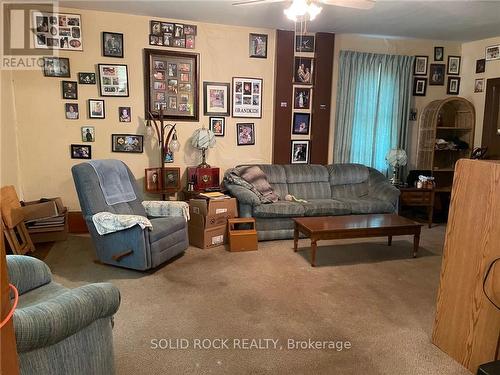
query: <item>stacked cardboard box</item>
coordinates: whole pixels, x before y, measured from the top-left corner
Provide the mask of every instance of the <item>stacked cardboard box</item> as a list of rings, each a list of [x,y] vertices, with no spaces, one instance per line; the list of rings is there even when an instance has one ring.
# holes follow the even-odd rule
[[[189,200],[190,219],[188,227],[190,244],[203,249],[207,249],[225,244],[227,241],[227,219],[238,217],[237,208],[237,202],[235,198],[217,199],[193,199]]]

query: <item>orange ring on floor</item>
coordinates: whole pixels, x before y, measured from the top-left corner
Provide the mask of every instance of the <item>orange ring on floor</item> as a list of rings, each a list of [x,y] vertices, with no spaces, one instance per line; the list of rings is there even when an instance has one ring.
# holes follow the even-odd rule
[[[13,315],[18,303],[19,295],[17,288],[12,284],[9,283],[9,287],[11,288],[14,293],[14,302],[10,312],[9,312],[5,318],[0,324],[0,329],[10,320]]]

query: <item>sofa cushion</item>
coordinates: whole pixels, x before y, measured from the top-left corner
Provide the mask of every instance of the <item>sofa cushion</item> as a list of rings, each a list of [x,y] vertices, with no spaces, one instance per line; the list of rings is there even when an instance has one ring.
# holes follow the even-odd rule
[[[338,200],[328,199],[313,199],[315,200],[310,200],[306,203],[301,203],[304,207],[305,212],[305,216],[320,216],[343,215],[347,215],[351,213],[351,209],[349,204]]]
[[[339,185],[331,185],[331,198],[335,199],[342,198],[356,198],[360,197],[367,196],[369,192],[369,185],[367,181],[353,184]]]
[[[351,210],[352,214],[360,214],[383,213],[394,213],[395,207],[389,202],[374,198],[370,197],[363,197],[359,198],[355,198],[351,199],[347,198],[339,198],[339,200],[349,205]]]
[[[369,171],[367,167],[363,165],[359,164],[333,164],[326,166],[329,174],[329,181],[332,186],[338,185],[342,185],[357,184],[365,182],[368,180]]]
[[[154,218],[150,220],[153,227],[149,234],[150,243],[153,243],[169,235],[182,229],[186,228],[186,221],[184,217],[167,217],[163,218]]]
[[[300,199],[328,199],[331,195],[328,170],[324,166],[318,165],[285,165],[284,168],[286,173],[289,193]]]
[[[255,207],[253,212],[253,216],[258,217],[266,217],[270,218],[277,217],[297,217],[304,216],[304,207],[299,203],[284,201],[280,201],[273,203],[260,205]]]

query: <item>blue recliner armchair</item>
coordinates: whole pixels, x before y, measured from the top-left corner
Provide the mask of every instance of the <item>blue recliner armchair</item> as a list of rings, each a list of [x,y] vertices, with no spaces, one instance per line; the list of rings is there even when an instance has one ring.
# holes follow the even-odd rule
[[[10,282],[18,289],[20,295],[18,305],[14,313],[13,320],[21,375],[114,375],[114,361],[112,332],[113,316],[117,311],[120,304],[120,293],[116,287],[108,283],[95,283],[72,289],[68,289],[52,281],[50,269],[46,264],[35,258],[19,255],[7,255],[7,265]]]
[[[120,162],[125,166],[136,197],[135,200],[111,205],[107,204],[96,171],[93,166],[88,163],[82,163],[72,167],[72,172],[83,215],[95,245],[97,256],[101,262],[117,266],[139,270],[145,270],[154,268],[186,250],[189,244],[186,218],[182,216],[158,217],[148,217],[145,209],[142,204],[143,200],[141,192],[136,185],[134,176],[130,170],[124,163]],[[113,214],[138,215],[150,218],[152,229],[143,229],[138,225],[112,233],[102,235],[98,233],[91,216],[101,212],[109,212]],[[116,163],[116,160],[102,160],[101,163]]]

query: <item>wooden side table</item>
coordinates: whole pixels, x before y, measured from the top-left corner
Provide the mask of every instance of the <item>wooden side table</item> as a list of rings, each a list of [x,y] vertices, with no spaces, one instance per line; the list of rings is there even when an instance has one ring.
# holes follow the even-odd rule
[[[434,189],[412,188],[399,188],[400,192],[401,192],[399,200],[399,213],[402,206],[427,207],[428,217],[428,227],[431,228],[432,224],[434,208],[435,193]]]

